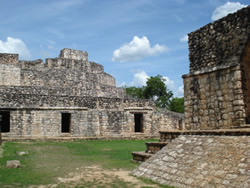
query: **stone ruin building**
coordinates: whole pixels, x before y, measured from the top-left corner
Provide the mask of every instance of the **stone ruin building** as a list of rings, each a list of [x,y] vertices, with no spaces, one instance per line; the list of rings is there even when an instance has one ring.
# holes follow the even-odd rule
[[[141,100],[127,97],[124,88],[117,88],[114,78],[105,72],[102,65],[88,61],[88,53],[83,51],[68,49],[63,49],[58,58],[48,58],[44,64],[42,60],[28,61],[20,61],[17,54],[0,53],[0,101],[1,131],[4,139],[29,139],[46,138],[50,139],[75,138],[79,138],[134,137],[150,137],[159,136],[159,130],[178,129],[182,126],[183,115],[163,110],[156,109],[154,102],[149,100]]]
[[[249,13],[249,8],[246,8],[236,14],[229,14],[226,18],[207,25],[194,32],[189,34],[189,45],[190,73],[183,76],[184,80],[185,106],[185,123],[188,129],[210,129],[240,127],[250,124],[250,46],[249,37],[250,33],[249,26],[250,22]]]
[[[189,48],[190,70],[189,74],[184,75],[185,125],[186,130],[178,131],[160,131],[160,143],[146,143],[149,158],[136,169],[133,171],[133,175],[151,179],[160,183],[174,186],[182,188],[201,187],[216,187],[225,188],[229,187],[242,188],[249,188],[250,178],[249,170],[250,132],[250,6],[249,6],[207,25],[189,34]],[[145,158],[134,155],[134,159],[144,161]]]

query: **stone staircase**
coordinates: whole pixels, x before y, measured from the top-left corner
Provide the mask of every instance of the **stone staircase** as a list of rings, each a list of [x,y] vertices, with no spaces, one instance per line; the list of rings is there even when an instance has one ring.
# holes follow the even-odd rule
[[[136,162],[143,162],[150,158],[153,155],[160,150],[169,143],[176,138],[181,135],[204,135],[204,136],[208,135],[212,135],[223,136],[221,135],[228,136],[244,136],[242,135],[249,136],[250,134],[250,128],[249,124],[248,124],[244,126],[244,127],[236,129],[227,129],[207,130],[190,130],[180,131],[176,130],[170,131],[160,131],[160,141],[158,142],[149,142],[145,143],[147,148],[145,152],[142,151],[138,152],[132,152],[132,160]]]
[[[149,142],[145,143],[147,148],[145,152],[142,151],[138,152],[132,152],[133,159],[132,160],[136,162],[143,162],[147,160],[149,158],[154,154],[160,150],[169,143],[167,142]]]

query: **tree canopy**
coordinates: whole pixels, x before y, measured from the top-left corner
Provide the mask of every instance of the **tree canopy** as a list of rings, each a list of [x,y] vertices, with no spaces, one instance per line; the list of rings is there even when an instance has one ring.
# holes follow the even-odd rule
[[[182,113],[184,113],[184,97],[179,98],[175,97],[177,98],[172,98],[170,102],[168,110],[169,109],[171,111]]]
[[[164,82],[167,81],[160,75],[156,75],[158,76],[148,78],[147,83],[146,81],[146,86],[140,87],[127,87],[126,90],[127,95],[133,96],[134,97],[146,99],[150,99],[154,100],[157,106],[163,108],[167,108],[169,104],[170,100],[170,99],[173,95],[172,91],[169,90]]]
[[[184,113],[184,98],[176,98],[178,97],[172,98],[174,93],[168,89],[166,84],[165,83],[166,80],[160,75],[156,75],[158,76],[152,76],[147,80],[146,85],[147,86],[139,87],[126,87],[126,94],[133,97],[144,99],[149,99],[154,100],[157,106],[161,108],[165,108],[171,111],[182,113]]]

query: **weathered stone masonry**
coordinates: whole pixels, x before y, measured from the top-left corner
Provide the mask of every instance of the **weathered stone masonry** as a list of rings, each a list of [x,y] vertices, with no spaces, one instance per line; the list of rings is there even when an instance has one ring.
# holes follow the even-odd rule
[[[233,14],[229,14],[228,16],[207,25],[189,34],[189,45],[190,73],[183,76],[184,80],[185,110],[185,123],[187,129],[212,129],[221,128],[240,127],[250,122],[250,54],[250,44],[249,40],[250,34],[250,17],[249,12],[250,8],[249,6]]]
[[[249,188],[249,179],[250,123],[250,99],[250,48],[249,44],[250,30],[250,6],[242,9],[237,12],[205,26],[196,31],[189,34],[190,66],[190,73],[183,76],[184,80],[185,116],[185,127],[191,130],[177,131],[164,131],[160,132],[161,136],[160,142],[168,144],[166,146],[135,169],[132,174],[139,177],[148,178],[163,184],[171,185],[182,188],[204,187],[215,188],[215,187],[226,188],[230,187],[239,188]]]
[[[105,73],[102,65],[88,61],[88,53],[83,51],[68,49],[63,49],[60,54],[59,58],[48,58],[44,64],[42,60],[28,61],[18,61],[18,54],[0,54],[0,113],[3,117],[2,128],[4,138],[33,138],[76,137],[80,138],[85,137],[117,137],[158,136],[159,130],[178,129],[182,122],[183,116],[179,114],[166,111],[160,111],[156,110],[155,105],[152,101],[146,100],[140,100],[127,97],[123,88],[117,88],[115,85],[115,79],[110,75]]]

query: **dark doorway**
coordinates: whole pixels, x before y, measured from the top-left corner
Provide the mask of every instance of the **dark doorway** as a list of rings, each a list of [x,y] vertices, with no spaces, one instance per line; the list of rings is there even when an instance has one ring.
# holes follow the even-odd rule
[[[62,113],[61,126],[62,124],[61,131],[61,132],[65,133],[69,133],[70,132],[71,122],[71,114],[69,113]]]
[[[134,114],[135,128],[135,132],[143,132],[143,114]]]
[[[181,125],[183,125],[183,121],[181,120],[178,121],[179,125],[179,130],[183,130],[183,126]]]
[[[10,132],[10,112],[6,111],[0,111],[1,120],[0,123],[1,128],[1,132]]]

